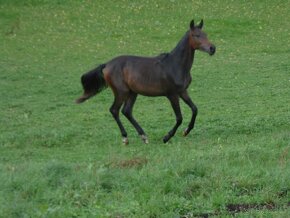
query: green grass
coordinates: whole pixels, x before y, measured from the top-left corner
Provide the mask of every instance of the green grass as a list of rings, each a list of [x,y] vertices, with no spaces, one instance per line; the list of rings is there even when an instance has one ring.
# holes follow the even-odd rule
[[[289,217],[290,163],[290,62],[290,33],[289,24],[290,14],[289,1],[148,1],[80,1],[0,0],[0,111],[0,217],[191,217],[207,213],[225,217],[232,216],[227,210],[228,204],[275,204],[275,210],[255,209],[235,214],[239,217]],[[190,120],[190,110],[182,103],[184,122],[174,138],[167,144],[162,144],[162,138],[174,124],[174,115],[169,103],[165,98],[138,97],[134,110],[135,116],[149,136],[149,145],[144,145],[133,128],[123,116],[122,119],[129,135],[130,145],[121,145],[121,137],[116,124],[108,110],[113,100],[113,95],[109,89],[81,105],[75,105],[74,101],[81,93],[80,77],[82,73],[120,54],[154,55],[171,50],[186,31],[192,17],[198,21],[203,17],[209,38],[217,47],[217,55],[210,57],[203,53],[197,53],[192,71],[193,82],[188,90],[199,110],[196,126],[189,136],[184,138],[181,133]]]

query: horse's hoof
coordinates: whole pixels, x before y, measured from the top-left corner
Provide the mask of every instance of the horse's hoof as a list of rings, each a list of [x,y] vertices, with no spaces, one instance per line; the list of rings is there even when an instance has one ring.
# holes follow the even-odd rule
[[[166,136],[163,138],[163,142],[166,143],[169,141],[170,137],[171,136],[166,135],[168,136]]]
[[[144,143],[147,144],[149,143],[148,139],[146,135],[141,135],[141,138]]]
[[[127,137],[124,137],[122,140],[123,144],[128,145],[129,143],[129,141]]]
[[[188,128],[187,128],[183,131],[183,135],[184,137],[188,135],[189,131],[188,133]]]

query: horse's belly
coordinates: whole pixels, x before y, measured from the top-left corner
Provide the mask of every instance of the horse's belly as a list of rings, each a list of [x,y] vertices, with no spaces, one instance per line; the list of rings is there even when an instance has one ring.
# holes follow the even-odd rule
[[[138,84],[134,83],[136,84],[132,84],[128,87],[134,92],[145,96],[163,96],[167,94],[167,89],[158,84],[152,84],[148,85],[144,84]]]
[[[179,83],[175,82],[177,81],[171,82],[170,81],[164,79],[147,81],[145,80],[131,80],[131,81],[127,83],[129,87],[129,89],[136,93],[147,96],[166,96],[171,94],[180,93],[187,89],[191,81],[190,77]]]

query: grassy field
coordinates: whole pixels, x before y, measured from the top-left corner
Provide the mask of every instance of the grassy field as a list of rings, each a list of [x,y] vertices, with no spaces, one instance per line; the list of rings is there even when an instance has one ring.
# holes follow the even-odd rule
[[[290,217],[290,185],[290,36],[290,1],[234,1],[230,0],[206,1],[159,1],[151,0],[135,1],[121,0],[111,1],[25,0],[0,0],[0,124],[0,217],[186,217],[229,216],[246,217]],[[107,89],[84,104],[76,105],[74,101],[82,92],[80,81],[81,74],[120,54],[154,55],[171,50],[187,30],[192,18],[198,21],[203,17],[209,38],[217,47],[216,56],[210,57],[203,53],[197,52],[192,70],[193,81],[188,91],[200,110],[194,131],[187,137],[182,137],[182,131],[189,121],[191,114],[189,108],[182,104],[184,122],[174,138],[167,144],[162,144],[162,138],[174,124],[175,118],[167,98],[138,97],[133,113],[149,137],[149,145],[143,144],[134,129],[124,117],[121,117],[128,131],[130,143],[127,147],[122,145],[119,130],[109,111],[113,98],[111,90]]]

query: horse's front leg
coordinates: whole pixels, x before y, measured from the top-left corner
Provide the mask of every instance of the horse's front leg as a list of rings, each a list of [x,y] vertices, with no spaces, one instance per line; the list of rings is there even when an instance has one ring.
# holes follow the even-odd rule
[[[192,101],[187,92],[187,90],[185,90],[180,96],[186,104],[190,107],[192,111],[192,115],[191,120],[188,126],[184,131],[183,134],[184,136],[188,135],[188,134],[194,127],[195,122],[198,110],[194,103]]]
[[[168,142],[171,137],[173,137],[176,132],[177,128],[181,125],[182,121],[182,116],[180,108],[179,100],[179,96],[177,95],[170,95],[172,96],[167,96],[167,97],[169,100],[174,111],[176,118],[176,123],[175,125],[168,133],[163,139],[164,144],[165,143]]]

